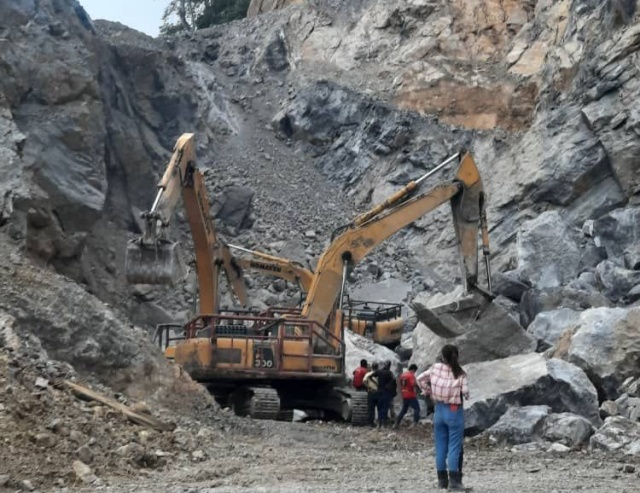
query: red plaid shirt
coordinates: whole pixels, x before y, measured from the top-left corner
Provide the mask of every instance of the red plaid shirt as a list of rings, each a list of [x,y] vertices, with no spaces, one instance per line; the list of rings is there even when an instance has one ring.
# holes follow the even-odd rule
[[[469,399],[468,383],[466,373],[456,379],[450,367],[443,363],[437,363],[417,377],[418,384],[423,391],[424,395],[431,395],[433,400],[449,404],[462,404],[461,394],[467,399]]]

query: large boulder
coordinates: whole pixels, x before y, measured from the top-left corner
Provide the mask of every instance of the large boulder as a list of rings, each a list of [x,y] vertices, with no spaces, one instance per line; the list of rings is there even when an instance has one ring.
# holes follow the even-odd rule
[[[493,293],[504,296],[515,301],[519,302],[524,294],[531,286],[524,283],[519,279],[519,273],[516,271],[509,271],[505,272],[497,272],[492,275],[492,289]]]
[[[567,329],[571,328],[579,319],[580,313],[568,308],[563,308],[551,311],[539,313],[528,327],[527,332],[536,339],[538,345],[537,350],[544,351],[555,345]]]
[[[640,268],[640,258],[638,255],[638,240],[640,237],[640,207],[631,207],[613,211],[595,221],[593,225],[593,233],[596,244],[605,248],[607,252],[608,259],[620,267],[624,267],[631,270],[636,270]]]
[[[578,273],[580,265],[580,252],[572,231],[558,211],[548,211],[541,214],[535,219],[525,222],[520,228],[517,238],[518,268],[521,279],[529,282],[537,288],[550,288],[562,286],[574,278]]]
[[[536,317],[540,313],[555,310],[561,308],[568,308],[576,311],[580,311],[595,307],[607,307],[611,306],[611,302],[601,293],[577,282],[573,282],[568,286],[545,289],[530,289],[523,294],[520,305],[520,322],[523,327],[527,327]]]
[[[534,406],[514,407],[507,410],[493,426],[487,430],[488,435],[498,443],[512,445],[533,442],[541,436],[544,423],[550,412],[550,407],[543,405]]]
[[[583,369],[597,388],[602,399],[615,400],[619,395],[619,387],[627,378],[640,376],[640,307],[628,309],[618,308],[596,308],[584,311],[570,333],[566,334],[558,344],[554,352],[554,356],[563,358]]]
[[[570,413],[559,413],[557,414],[550,414],[545,420],[542,432],[542,437],[546,440],[563,443],[568,446],[575,447],[585,444],[589,439],[595,430],[590,421],[583,417]]]
[[[448,295],[435,296],[425,301],[424,297],[417,297],[411,305],[420,321],[413,333],[414,346],[411,361],[421,367],[426,367],[434,363],[444,345],[453,343],[460,348],[460,361],[464,364],[502,358],[518,354],[534,351],[536,346],[534,339],[522,328],[503,305],[496,301],[492,302],[477,293],[460,298],[458,290]]]
[[[382,364],[387,361],[390,361],[392,365],[392,370],[396,371],[401,367],[401,363],[397,354],[393,351],[366,338],[354,333],[345,328],[345,346],[346,350],[345,357],[345,369],[347,377],[351,377],[355,369],[359,366],[362,359],[366,359],[369,364],[375,363]]]
[[[465,433],[472,435],[482,432],[496,423],[509,407],[518,406],[548,405],[554,413],[570,412],[583,416],[595,425],[599,425],[598,401],[596,389],[581,369],[565,361],[557,359],[545,360],[543,356],[537,353],[531,353],[487,362],[470,364],[465,367],[468,375],[471,398],[466,404],[465,417]]]
[[[604,425],[591,437],[589,445],[591,449],[603,450],[609,452],[622,452],[629,455],[640,456],[640,423],[636,423],[622,417],[616,416],[607,418]]]
[[[640,270],[630,270],[620,266],[609,260],[605,260],[596,266],[596,272],[599,280],[604,288],[605,295],[614,302],[621,301],[626,298],[634,287],[640,284]]]
[[[463,335],[453,338],[443,338],[433,333],[426,325],[419,323],[413,333],[414,345],[411,362],[417,364],[419,368],[426,368],[435,362],[443,347],[448,344],[455,344],[460,349],[460,362],[464,364],[493,360],[535,351],[536,347],[536,341],[510,317],[504,314],[504,310],[492,305],[489,309],[492,313],[489,317],[480,319]]]
[[[252,208],[252,202],[254,195],[254,191],[246,187],[233,185],[226,188],[220,197],[216,199],[212,207],[212,211],[214,215],[227,225],[236,228],[246,228],[251,226],[250,216]]]

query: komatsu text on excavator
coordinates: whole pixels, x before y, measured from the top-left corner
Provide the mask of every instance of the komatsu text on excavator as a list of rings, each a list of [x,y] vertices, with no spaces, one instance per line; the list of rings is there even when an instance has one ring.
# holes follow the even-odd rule
[[[398,303],[393,303],[374,301],[353,300],[348,298],[344,310],[344,326],[359,335],[371,338],[375,342],[393,349],[400,343],[405,323],[402,313],[402,305]],[[304,303],[305,296],[309,292],[314,277],[314,273],[299,263],[235,245],[228,244],[231,249],[250,254],[250,258],[236,257],[236,262],[244,271],[253,270],[289,281],[298,285],[301,290],[300,304]]]
[[[484,191],[479,171],[471,155],[467,153],[456,154],[418,180],[411,182],[388,199],[339,229],[319,260],[301,309],[272,307],[261,313],[220,311],[211,295],[214,276],[221,265],[233,284],[237,274],[227,246],[222,244],[207,225],[208,218],[202,177],[195,166],[193,134],[185,134],[178,141],[170,164],[159,184],[158,196],[151,211],[147,215],[147,228],[143,237],[130,243],[126,268],[135,267],[135,261],[166,259],[174,247],[158,253],[167,244],[165,239],[158,242],[168,221],[167,217],[181,187],[195,244],[200,292],[200,313],[185,326],[185,338],[175,346],[175,360],[196,380],[205,384],[220,402],[233,408],[236,413],[263,419],[288,419],[293,409],[314,410],[358,424],[367,423],[366,394],[349,388],[346,384],[343,304],[346,273],[373,249],[395,233],[446,202],[450,202],[459,250],[465,291],[487,293],[478,286],[478,239],[481,235],[488,280],[490,285],[489,250]],[[453,179],[423,192],[420,183],[453,160],[459,163]],[[129,280],[140,283],[150,281],[153,276],[131,275]],[[164,272],[163,280],[174,279],[173,272]],[[178,264],[170,259],[170,267]]]

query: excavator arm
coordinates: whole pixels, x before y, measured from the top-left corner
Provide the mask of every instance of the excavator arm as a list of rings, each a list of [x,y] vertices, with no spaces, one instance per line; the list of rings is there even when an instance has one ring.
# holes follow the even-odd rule
[[[450,200],[466,290],[478,283],[478,238],[479,226],[484,216],[483,236],[484,255],[489,254],[484,212],[484,193],[479,171],[471,155],[467,153],[461,161],[454,180],[447,184],[438,186],[420,195],[412,196],[420,181],[412,182],[387,200],[355,220],[335,238],[319,260],[317,269],[302,312],[304,317],[322,324],[326,323],[344,286],[347,267],[359,263],[370,251],[395,233]]]
[[[236,257],[236,261],[241,268],[245,270],[255,270],[265,274],[281,278],[293,283],[297,283],[305,293],[309,291],[314,276],[313,272],[296,262],[238,246],[229,244],[228,246],[232,249],[251,254],[254,258],[242,258]]]
[[[168,226],[174,209],[181,195],[187,215],[195,250],[201,313],[216,313],[218,308],[218,283],[220,271],[224,270],[230,285],[242,305],[246,306],[247,296],[241,270],[232,255],[227,245],[217,237],[210,213],[210,207],[203,176],[195,164],[195,146],[193,134],[183,134],[177,141],[171,160],[157,186],[158,192],[151,209],[141,215],[144,221],[144,230],[142,236],[129,242],[126,257],[125,270],[128,282],[142,284],[170,284],[185,274],[177,249],[177,243],[171,242],[164,238],[165,231]]]

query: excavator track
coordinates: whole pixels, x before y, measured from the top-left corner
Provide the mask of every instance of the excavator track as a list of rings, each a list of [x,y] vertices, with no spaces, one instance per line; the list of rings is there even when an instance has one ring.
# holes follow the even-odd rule
[[[276,419],[279,421],[289,422],[293,422],[294,410],[292,409],[280,409],[280,410]]]
[[[280,399],[276,390],[269,388],[251,388],[252,394],[249,401],[248,414],[254,419],[258,419],[275,420],[279,419],[280,413]]]
[[[368,394],[365,392],[354,392],[351,396],[351,417],[350,421],[353,426],[363,426],[369,424],[368,399]]]

